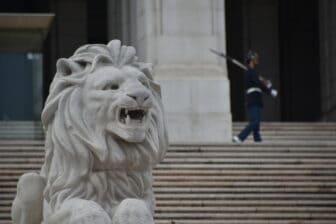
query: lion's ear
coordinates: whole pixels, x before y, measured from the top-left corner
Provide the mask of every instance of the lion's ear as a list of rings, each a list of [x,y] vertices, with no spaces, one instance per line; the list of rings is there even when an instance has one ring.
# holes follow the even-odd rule
[[[151,89],[155,91],[158,95],[161,99],[161,87],[159,83],[158,85],[158,83],[154,81],[150,81],[150,85]]]
[[[161,99],[161,88],[159,83],[155,82],[153,76],[154,72],[153,68],[153,64],[149,63],[143,63],[141,62],[136,65],[138,65],[140,70],[144,73],[149,80],[150,85],[151,89],[155,91]]]
[[[140,68],[142,71],[147,77],[150,81],[150,83],[151,89],[153,89],[161,98],[161,88],[159,83],[155,82],[153,76],[154,72],[153,68],[153,64],[149,63],[142,63],[142,66],[141,64]]]
[[[56,65],[57,71],[57,73],[59,73],[65,76],[68,76],[74,73],[81,71],[81,66],[77,63],[71,60],[63,58],[62,58],[58,60]]]
[[[139,69],[145,74],[148,79],[153,80],[153,64],[149,63],[138,63]]]

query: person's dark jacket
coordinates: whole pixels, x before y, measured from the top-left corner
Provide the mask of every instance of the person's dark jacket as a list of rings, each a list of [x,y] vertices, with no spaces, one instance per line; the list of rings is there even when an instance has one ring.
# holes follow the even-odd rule
[[[257,70],[249,68],[245,73],[245,90],[246,91],[251,88],[258,88],[263,92],[269,94],[270,94],[271,89],[269,88],[261,82],[258,75],[256,71]],[[246,96],[246,101],[247,107],[248,107],[254,106],[263,107],[262,93],[260,92],[255,91],[253,92],[248,94],[245,92]]]

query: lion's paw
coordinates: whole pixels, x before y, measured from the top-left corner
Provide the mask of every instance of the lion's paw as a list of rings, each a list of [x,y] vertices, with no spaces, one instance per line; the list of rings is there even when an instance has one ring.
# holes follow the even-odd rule
[[[113,224],[154,224],[154,221],[151,213],[146,204],[142,200],[134,199],[126,199],[121,202],[121,203],[117,209],[113,218]]]
[[[15,199],[12,205],[11,215],[12,219],[15,224],[30,224],[41,223],[42,217],[43,192],[45,185],[45,181],[39,174],[35,173],[26,173],[20,177],[17,187],[17,194]]]
[[[111,224],[112,222],[108,215],[96,202],[79,199],[71,199],[63,204],[61,209],[54,214],[50,221],[45,223],[50,224],[94,224]]]

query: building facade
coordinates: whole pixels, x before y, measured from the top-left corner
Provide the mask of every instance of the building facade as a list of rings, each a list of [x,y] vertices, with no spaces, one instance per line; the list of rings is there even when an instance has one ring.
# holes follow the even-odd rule
[[[216,81],[223,81],[223,92],[208,93],[209,86],[200,86],[198,90],[208,97],[201,102],[203,107],[206,101],[209,108],[217,102],[211,101],[215,93],[225,102],[229,100],[230,104],[214,109],[232,117],[234,121],[245,120],[243,81],[242,71],[230,64],[226,66],[225,62],[211,55],[207,48],[213,47],[225,51],[230,55],[240,60],[244,59],[245,51],[252,49],[259,52],[261,58],[260,73],[273,81],[280,94],[278,99],[265,98],[264,121],[336,121],[336,2],[332,0],[204,0],[200,1],[174,0],[170,1],[156,0],[103,0],[99,1],[87,0],[14,0],[4,2],[0,6],[0,13],[31,14],[53,14],[54,16],[46,34],[39,42],[39,46],[26,49],[17,47],[15,42],[0,47],[0,64],[4,73],[1,77],[3,83],[0,108],[0,120],[38,120],[38,114],[48,93],[49,85],[55,73],[55,65],[58,58],[70,56],[78,46],[88,43],[106,43],[112,39],[120,39],[126,44],[136,46],[141,59],[150,61],[159,66],[158,78],[172,86],[183,83],[182,79],[188,78],[186,71],[193,71],[194,76],[198,72],[209,81],[212,77]],[[15,92],[5,86],[15,86],[17,79],[34,84],[34,85],[18,87]],[[169,81],[165,75],[164,71],[180,73],[179,77]],[[19,68],[14,72],[7,65],[21,60]],[[9,28],[0,28],[0,39],[8,36]],[[170,50],[173,57],[166,57],[164,53]],[[35,80],[40,80],[41,84],[36,86]],[[183,62],[181,66],[176,65],[178,61]],[[30,104],[35,106],[26,111]],[[198,77],[195,82],[202,83]],[[188,83],[189,87],[198,85]],[[230,95],[224,92],[230,90]],[[19,106],[13,106],[12,101]],[[162,19],[158,21],[158,14]]]

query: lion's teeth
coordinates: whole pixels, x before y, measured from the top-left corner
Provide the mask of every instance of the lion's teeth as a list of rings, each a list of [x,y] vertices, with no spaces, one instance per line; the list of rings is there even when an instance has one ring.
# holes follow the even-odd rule
[[[129,125],[131,120],[130,116],[127,114],[126,121],[126,125]]]

